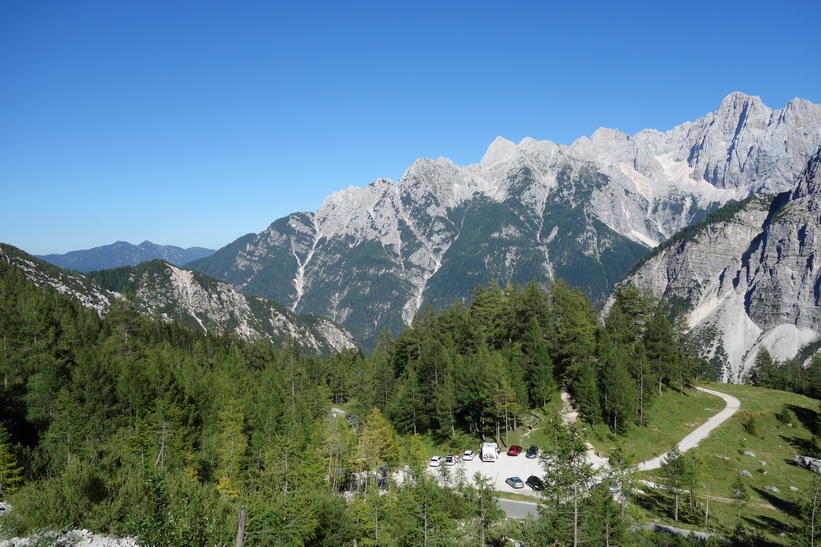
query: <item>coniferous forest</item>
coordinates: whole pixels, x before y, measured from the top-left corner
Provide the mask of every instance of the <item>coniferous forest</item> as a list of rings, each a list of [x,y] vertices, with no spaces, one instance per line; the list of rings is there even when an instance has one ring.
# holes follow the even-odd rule
[[[348,351],[326,358],[301,356],[295,347],[280,348],[235,337],[204,334],[139,313],[133,296],[114,303],[104,318],[52,290],[35,286],[17,269],[0,260],[0,406],[0,496],[15,508],[2,522],[5,534],[25,535],[43,529],[85,528],[100,532],[136,536],[142,545],[226,545],[235,543],[239,529],[246,545],[420,545],[499,544],[504,537],[516,537],[527,544],[554,542],[621,545],[632,530],[607,492],[572,498],[566,495],[585,477],[559,476],[547,486],[557,492],[538,517],[520,522],[506,521],[490,484],[479,477],[461,477],[445,487],[426,471],[430,444],[473,448],[482,440],[503,439],[531,408],[548,414],[562,387],[572,394],[586,423],[605,425],[615,434],[646,424],[645,410],[664,388],[681,390],[697,377],[709,375],[709,365],[694,356],[683,328],[656,302],[630,288],[620,291],[602,324],[584,293],[561,282],[501,287],[494,282],[477,287],[470,303],[455,302],[440,314],[426,308],[396,340],[384,333],[371,353]],[[555,463],[567,462],[568,470],[585,447],[579,428],[564,428],[548,417],[556,432]]]

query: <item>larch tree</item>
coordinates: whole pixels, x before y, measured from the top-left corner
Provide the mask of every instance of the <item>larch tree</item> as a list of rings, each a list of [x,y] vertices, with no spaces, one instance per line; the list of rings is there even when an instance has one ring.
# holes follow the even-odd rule
[[[4,426],[0,425],[0,500],[2,500],[16,491],[20,485],[23,478],[23,467],[18,465],[17,460],[12,450],[10,436]]]
[[[378,408],[374,408],[365,420],[358,447],[359,471],[366,473],[365,485],[367,486],[374,471],[382,464],[395,464],[398,458],[399,452],[395,439],[395,433],[391,425],[387,422]]]
[[[219,415],[219,431],[217,441],[217,448],[219,481],[218,488],[221,493],[229,498],[237,497],[236,490],[241,480],[248,441],[244,431],[244,416],[241,407],[236,399],[231,398],[226,403]]]

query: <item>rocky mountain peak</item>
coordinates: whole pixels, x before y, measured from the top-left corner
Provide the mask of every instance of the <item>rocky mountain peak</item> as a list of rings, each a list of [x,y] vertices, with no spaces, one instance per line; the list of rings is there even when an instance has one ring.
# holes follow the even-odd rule
[[[480,162],[484,168],[488,168],[496,164],[504,161],[508,161],[517,154],[517,147],[513,142],[498,135],[495,140],[490,145]]]
[[[722,100],[716,114],[717,117],[732,117],[732,113],[738,113],[747,110],[765,109],[769,111],[770,109],[765,106],[759,96],[754,96],[746,94],[742,92],[737,91],[729,94]]]
[[[593,142],[604,142],[608,143],[621,142],[628,142],[632,139],[630,136],[616,129],[600,127],[593,134],[590,140]]]

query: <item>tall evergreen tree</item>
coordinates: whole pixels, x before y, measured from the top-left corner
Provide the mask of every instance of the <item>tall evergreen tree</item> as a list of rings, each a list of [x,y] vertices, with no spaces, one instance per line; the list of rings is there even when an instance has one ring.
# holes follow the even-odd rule
[[[685,456],[677,445],[668,451],[662,461],[662,465],[661,469],[667,478],[669,487],[673,494],[674,498],[674,520],[679,521],[679,513],[680,497],[689,481],[689,477],[692,471]]]
[[[0,423],[0,500],[4,500],[8,496],[14,493],[19,487],[23,478],[23,470],[22,466],[18,465],[16,456],[14,455],[9,434],[5,428]]]

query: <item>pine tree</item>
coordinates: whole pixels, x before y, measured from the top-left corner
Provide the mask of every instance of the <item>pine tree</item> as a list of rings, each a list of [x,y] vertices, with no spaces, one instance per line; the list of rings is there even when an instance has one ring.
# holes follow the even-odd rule
[[[551,345],[554,365],[557,370],[557,377],[564,377],[571,365],[575,363],[592,361],[595,353],[597,327],[595,311],[584,293],[578,288],[571,288],[561,280],[553,281],[550,290],[551,308],[553,312],[553,320],[551,336]]]
[[[569,367],[567,374],[568,387],[575,400],[581,414],[584,419],[593,425],[599,422],[602,414],[599,397],[599,388],[595,370],[589,361],[584,360],[576,363]]]
[[[752,385],[759,387],[765,387],[773,389],[783,389],[785,384],[782,370],[776,364],[768,350],[761,346],[757,354],[752,368],[749,374],[749,380]]]
[[[649,320],[646,327],[643,341],[650,370],[657,380],[658,396],[662,396],[662,383],[669,385],[676,371],[680,370],[678,345],[671,324],[663,310],[658,308]]]
[[[638,405],[640,398],[638,390],[628,368],[629,352],[623,347],[614,348],[612,344],[609,333],[605,330],[600,337],[600,349],[599,368],[603,416],[607,424],[614,433],[623,433],[634,420],[638,410]]]
[[[0,500],[4,499],[15,492],[19,487],[23,479],[23,467],[18,465],[17,460],[12,450],[10,436],[7,430],[0,423]]]
[[[536,317],[531,317],[529,321],[529,328],[525,331],[522,343],[522,350],[525,356],[527,364],[525,374],[532,404],[546,410],[547,403],[556,395],[557,387],[554,377],[553,363],[550,356],[549,347],[543,330]]]
[[[552,426],[549,424],[556,441],[555,450],[544,453],[545,483],[545,497],[548,501],[545,510],[539,512],[545,528],[552,530],[552,540],[570,542],[574,547],[578,545],[581,539],[580,534],[583,518],[583,501],[593,484],[595,472],[587,457],[587,443],[583,432],[578,424],[561,425],[555,420]],[[562,530],[567,530],[567,536],[562,536]]]
[[[612,450],[609,458],[610,470],[609,479],[618,486],[619,490],[620,510],[621,519],[625,520],[625,509],[627,498],[634,490],[634,486],[637,480],[635,476],[638,467],[634,464],[635,454],[627,452],[619,445]]]
[[[472,505],[475,509],[475,513],[478,531],[480,539],[480,545],[487,545],[486,538],[488,531],[493,525],[504,517],[504,513],[499,504],[491,480],[478,473],[474,474],[473,481],[474,487],[470,489],[468,495],[472,500]]]
[[[396,385],[396,393],[388,408],[388,415],[401,433],[411,433],[415,434],[426,430],[429,419],[425,397],[415,366],[409,366],[406,370],[406,376]]]
[[[799,523],[796,530],[798,538],[803,546],[810,547],[818,547],[821,542],[821,533],[818,529],[821,516],[821,479],[814,474],[810,487],[806,489],[805,497],[797,503],[799,511],[798,519]]]
[[[679,521],[679,507],[680,497],[689,480],[689,476],[692,471],[684,455],[677,445],[668,451],[662,461],[661,469],[668,479],[668,485],[674,496],[674,520]]]

